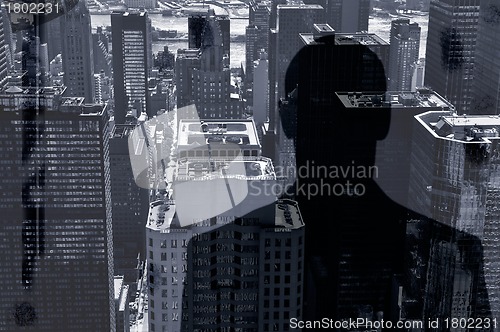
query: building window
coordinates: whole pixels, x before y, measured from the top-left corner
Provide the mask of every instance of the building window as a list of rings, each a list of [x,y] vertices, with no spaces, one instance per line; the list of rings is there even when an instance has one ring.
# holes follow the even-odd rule
[[[151,238],[149,238],[149,246],[153,246],[153,239]]]

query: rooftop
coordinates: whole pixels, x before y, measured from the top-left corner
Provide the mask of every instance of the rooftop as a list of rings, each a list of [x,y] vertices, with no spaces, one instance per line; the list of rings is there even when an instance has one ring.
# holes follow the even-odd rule
[[[224,144],[229,143],[243,145],[252,145],[256,146],[260,145],[255,125],[252,120],[202,120],[201,122],[197,120],[180,120],[179,125],[178,138],[177,142],[180,150],[183,146],[188,147],[199,145]]]
[[[336,94],[346,108],[361,108],[380,107],[403,108],[438,108],[453,111],[454,107],[450,102],[433,91],[428,89],[420,89],[415,92],[387,92],[378,94],[374,93],[352,92],[336,92]]]
[[[111,137],[112,138],[127,138],[133,131],[136,127],[136,125],[130,124],[115,124]]]
[[[56,86],[39,88],[31,87],[16,87],[12,86],[0,94],[22,94],[23,96],[27,96],[31,95],[39,97],[44,97],[53,98],[54,94],[62,95],[67,88],[64,86]]]
[[[298,9],[302,9],[306,8],[311,9],[322,9],[324,8],[320,5],[316,4],[307,4],[300,3],[296,4],[280,4],[277,6],[278,10],[283,10],[283,9],[287,10]]]
[[[182,228],[177,220],[175,201],[171,200],[161,200],[150,203],[149,217],[146,228],[167,233],[176,232],[185,232],[187,228],[205,223],[191,224],[186,227]],[[276,200],[275,207],[275,227],[270,229],[277,232],[298,229],[305,225],[300,212],[297,202],[289,199]],[[210,225],[214,225],[218,223],[217,218],[211,218]],[[231,218],[223,218],[225,220],[235,220]],[[267,227],[268,225],[261,224]]]
[[[420,114],[415,117],[431,134],[437,138],[448,139],[450,140],[471,143],[491,143],[491,140],[500,139],[500,116],[496,115],[459,115],[455,114],[451,115],[447,112],[431,112],[433,111]]]
[[[180,226],[175,223],[175,205],[174,201],[170,200],[160,200],[150,203],[149,215],[146,227],[155,230],[163,230],[173,228],[177,228]]]
[[[354,34],[350,33],[335,33],[335,43],[338,45],[354,45],[359,44],[368,46],[379,45],[389,45],[389,43],[385,41],[377,35],[373,33],[368,33],[358,32]]]
[[[352,45],[381,46],[385,46],[390,44],[384,40],[377,35],[373,33],[359,32],[353,34],[351,33],[337,33],[327,24],[315,24],[315,33],[300,33],[299,35],[305,45],[312,45],[317,44],[317,39],[329,35],[334,35],[335,45]]]
[[[178,161],[174,177],[175,181],[206,181],[216,179],[231,178],[245,180],[272,180],[276,178],[274,168],[271,159],[264,157],[239,157],[233,160],[228,160],[225,158],[183,158]]]
[[[276,207],[275,226],[280,226],[286,229],[297,229],[304,226],[304,224],[297,202],[287,199],[277,200]]]

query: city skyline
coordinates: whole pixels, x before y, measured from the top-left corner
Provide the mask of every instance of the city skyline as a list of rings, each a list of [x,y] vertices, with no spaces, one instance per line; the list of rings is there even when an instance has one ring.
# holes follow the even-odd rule
[[[153,0],[91,0],[65,4],[62,11],[53,3],[38,14],[27,14],[22,4],[3,3],[0,19],[0,171],[1,249],[0,282],[4,295],[0,301],[0,331],[111,331],[115,332],[170,331],[285,331],[324,327],[350,322],[351,331],[397,329],[408,331],[464,329],[460,322],[473,320],[482,331],[500,331],[499,221],[500,195],[497,142],[500,138],[497,48],[500,43],[500,7],[492,0],[416,0],[403,3],[390,0],[216,1],[209,4]]]

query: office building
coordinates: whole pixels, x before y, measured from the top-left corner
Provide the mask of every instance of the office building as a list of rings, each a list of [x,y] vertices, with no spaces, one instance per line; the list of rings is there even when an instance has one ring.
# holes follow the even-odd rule
[[[419,60],[412,65],[412,72],[411,87],[411,91],[416,91],[416,89],[424,87],[425,69],[425,58],[420,58]]]
[[[290,317],[302,317],[304,268],[304,223],[296,202],[289,200],[277,200],[273,192],[266,192],[265,188],[274,185],[276,178],[271,160],[260,156],[260,147],[255,126],[251,120],[217,121],[196,122],[181,120],[178,138],[180,157],[175,172],[173,190],[174,201],[159,201],[151,203],[150,214],[146,227],[146,239],[148,254],[148,265],[150,329],[155,331],[170,330],[189,331],[201,329],[243,329],[251,331],[288,330]],[[216,191],[217,202],[211,199]]]
[[[253,71],[253,82],[255,83],[252,96],[253,100],[253,106],[252,108],[254,121],[258,124],[262,124],[268,121],[269,112],[268,97],[268,86],[267,82],[268,78],[268,63],[267,54],[262,50],[260,54],[260,58],[254,62]]]
[[[190,108],[190,114],[184,114],[187,118],[216,119],[237,119],[241,118],[244,110],[242,98],[237,94],[231,92],[231,75],[228,58],[224,53],[222,38],[219,22],[213,17],[208,17],[203,32],[203,40],[200,49],[177,50],[176,71],[177,101],[177,107],[194,106]]]
[[[451,102],[456,107],[456,111],[460,114],[466,114],[470,112],[471,106],[471,91],[474,74],[474,66],[476,47],[480,0],[440,0],[432,1],[429,13],[428,35],[426,48],[425,85],[431,88]]]
[[[107,110],[104,105],[85,104],[82,97],[63,98],[65,87],[23,88],[11,87],[1,94],[2,112],[0,119],[2,136],[2,167],[0,210],[4,218],[1,226],[2,248],[1,290],[4,295],[0,301],[0,331],[11,331],[21,329],[28,331],[58,331],[62,326],[69,331],[115,331],[115,317],[113,291],[113,259],[108,145],[109,129]]]
[[[64,75],[64,84],[67,88],[66,92],[67,96],[76,97],[84,97],[87,103],[94,102],[95,93],[94,92],[94,82],[93,45],[91,29],[91,17],[85,1],[80,2],[66,14],[61,17],[60,23],[62,50],[62,60]]]
[[[158,6],[156,0],[126,0],[124,4],[128,7],[126,8],[145,9],[154,9]]]
[[[129,292],[130,286],[124,283],[124,276],[114,276],[114,298],[115,302],[116,324],[116,332],[130,332],[130,323]]]
[[[410,23],[410,19],[398,19],[391,22],[390,49],[390,59],[388,71],[388,78],[389,80],[388,87],[390,91],[411,91],[411,82],[413,73],[412,69],[419,56],[420,34],[420,28],[417,23]]]
[[[269,47],[270,9],[267,4],[260,1],[251,1],[249,5],[249,24],[246,29],[246,41],[245,39],[246,50],[245,65],[246,63],[245,76],[247,85],[252,86],[254,61],[258,60],[261,50],[267,52]]]
[[[146,233],[148,245],[149,315],[150,331],[180,330],[185,331],[204,329],[244,329],[250,331],[288,331],[290,317],[302,317],[303,291],[303,281],[304,225],[296,202],[281,199],[274,207],[276,211],[267,217],[272,223],[266,225],[264,220],[250,217],[238,218],[226,214],[202,221],[189,227],[179,227],[175,214],[175,204],[171,202],[152,203]],[[218,271],[216,278],[212,271]],[[214,241],[220,243],[215,246]]]
[[[493,11],[499,5],[494,1],[481,1],[476,47],[474,62],[474,79],[472,84],[473,88],[473,103],[469,113],[472,114],[493,114],[498,115],[500,112],[500,100],[498,92],[500,68],[496,60],[499,47],[497,40],[500,31]]]
[[[498,248],[498,174],[496,153],[499,135],[500,120],[497,116],[479,115],[452,115],[442,112],[427,112],[417,116],[412,151],[409,202],[412,209],[433,219],[440,225],[432,234],[433,240],[427,249],[428,253],[419,255],[424,267],[428,260],[428,269],[420,274],[427,277],[424,297],[424,315],[431,317],[459,314],[462,318],[498,317],[500,310],[500,295],[498,285],[498,274],[500,262]]]
[[[280,131],[276,120],[278,116],[277,111],[278,101],[282,98],[286,97],[285,91],[285,75],[291,62],[303,45],[299,37],[299,33],[309,33],[314,31],[314,24],[324,22],[324,14],[323,7],[316,5],[310,5],[300,4],[296,5],[286,4],[279,4],[276,9],[277,14],[276,25],[276,29],[272,29],[270,34],[269,63],[269,107],[271,131]]]
[[[111,134],[109,147],[110,153],[110,170],[111,188],[113,211],[113,235],[114,257],[114,269],[116,275],[123,275],[125,283],[131,283],[136,281],[138,272],[136,269],[138,257],[143,260],[145,259],[145,246],[144,241],[138,240],[144,237],[144,223],[147,217],[148,206],[149,202],[147,189],[139,186],[135,179],[132,167],[129,149],[129,141],[134,132],[135,125],[124,125],[116,124]],[[148,152],[140,150],[147,148],[143,142],[142,146],[138,145],[132,151],[139,155],[143,155]]]
[[[6,20],[7,16],[5,15],[3,9],[0,13],[0,89],[6,88],[7,80],[8,70],[11,64],[12,60],[10,52],[10,47],[9,43],[10,39],[6,38],[7,36],[9,22]],[[10,61],[8,60],[10,56]]]
[[[188,11],[188,48],[193,49],[202,47],[204,37],[205,27],[210,17],[217,22],[222,38],[222,45],[224,54],[229,58],[230,54],[230,21],[228,12],[223,8],[216,6],[207,6],[201,7],[191,7]]]
[[[388,92],[377,94],[372,93],[338,92],[336,94],[346,110],[383,108],[391,110],[391,123],[387,136],[377,143],[376,164],[378,171],[377,182],[391,199],[404,206],[408,206],[408,196],[410,172],[410,161],[414,122],[414,116],[429,111],[447,111],[450,116],[454,112],[454,106],[430,89],[420,89],[415,92]]]
[[[157,113],[148,106],[148,72],[152,64],[151,22],[146,12],[131,13],[131,12],[120,13],[114,12],[111,16],[113,62],[114,102],[114,114],[116,123],[123,124],[129,111],[135,109],[137,113],[146,112],[150,118]]]
[[[97,32],[92,34],[93,44],[93,52],[94,72],[98,74],[103,70],[106,76],[111,77],[112,69],[112,60],[111,55],[109,52],[109,36],[103,32],[102,27],[98,27]]]

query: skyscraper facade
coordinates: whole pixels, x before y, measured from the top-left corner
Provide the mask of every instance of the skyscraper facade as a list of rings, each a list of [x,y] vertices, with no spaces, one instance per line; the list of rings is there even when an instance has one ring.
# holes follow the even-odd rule
[[[197,122],[181,120],[178,140],[180,157],[174,177],[173,194],[174,201],[158,201],[152,203],[146,227],[146,239],[148,255],[150,330],[169,330],[190,331],[204,329],[221,329],[251,331],[288,331],[291,317],[302,317],[304,274],[304,223],[296,202],[288,200],[276,200],[275,194],[264,190],[277,181],[271,159],[260,156],[260,145],[254,123],[250,120],[212,121]],[[220,202],[226,200],[227,194],[231,197],[223,208]],[[209,196],[214,192],[218,193],[216,200]]]
[[[77,97],[85,97],[86,102],[90,103],[94,102],[94,84],[93,43],[91,29],[91,19],[86,2],[80,2],[60,19],[60,23],[62,50],[62,60],[64,75],[64,83],[67,88],[66,92],[68,96]]]
[[[480,0],[439,0],[431,2],[429,14],[428,36],[426,50],[425,84],[454,104],[459,114],[468,113],[471,107],[471,92],[474,75],[474,63],[476,48]]]
[[[229,58],[224,54],[223,37],[220,26],[220,21],[211,15],[205,22],[202,34],[202,42],[200,48],[183,50],[179,48],[176,64],[177,106],[179,108],[191,105],[195,106],[189,116],[191,118],[212,119],[238,119],[242,117],[243,103],[238,94],[231,94],[231,74],[229,66]]]
[[[6,21],[7,16],[5,15],[3,9],[0,12],[0,89],[2,89],[6,86],[9,63],[10,51],[10,45],[8,44],[9,40],[6,41],[6,34],[8,27],[9,23],[10,22]]]
[[[421,260],[427,267],[427,271],[423,272],[423,276],[427,275],[426,292],[423,297],[424,301],[424,314],[429,317],[459,314],[461,318],[498,317],[500,310],[500,296],[498,286],[498,274],[500,263],[498,245],[498,180],[500,175],[497,167],[498,157],[495,151],[498,143],[500,124],[498,117],[476,115],[466,116],[452,115],[442,112],[427,112],[417,116],[412,151],[409,203],[411,208],[435,220],[443,225],[433,230],[427,257],[422,256]],[[450,231],[443,231],[444,226],[449,227]]]
[[[496,1],[481,1],[476,48],[474,63],[473,100],[470,114],[500,114],[499,84],[500,66],[496,60],[499,47],[497,42],[500,31],[496,14],[500,10]]]
[[[20,329],[27,331],[58,331],[61,327],[73,331],[115,331],[113,287],[113,259],[108,145],[109,129],[107,110],[103,105],[85,105],[83,97],[62,98],[65,87],[23,88],[11,87],[2,94],[2,109],[0,118],[2,137],[2,169],[0,211],[4,217],[0,226],[2,236],[1,283],[0,287],[5,295],[0,301],[0,330],[13,331]]]
[[[410,24],[410,19],[398,19],[391,22],[390,49],[390,56],[388,72],[388,78],[389,80],[388,87],[390,91],[410,91],[411,89],[413,67],[419,56],[420,36],[420,28],[417,23]]]
[[[245,59],[246,65],[245,75],[248,84],[252,85],[254,61],[258,60],[261,50],[267,52],[269,45],[269,37],[270,9],[267,4],[260,1],[252,1],[249,6],[249,24],[246,29],[246,39],[245,43],[246,47],[246,55]]]
[[[136,182],[130,161],[129,140],[135,141],[130,137],[134,132],[135,125],[123,125],[117,124],[112,130],[109,142],[110,158],[110,174],[113,211],[113,230],[114,264],[115,275],[122,275],[126,283],[135,282],[138,276],[136,267],[138,259],[145,260],[145,243],[137,239],[144,238],[144,223],[147,217],[148,206],[149,202],[147,189],[140,188]],[[142,155],[146,153],[146,145],[136,146],[131,152]]]
[[[156,114],[148,105],[149,94],[148,91],[148,71],[152,65],[151,22],[146,12],[132,13],[127,12],[123,13],[112,13],[111,17],[113,61],[114,101],[115,122],[120,124],[125,123],[125,119],[129,110],[138,107],[142,109],[136,111],[137,113],[146,112],[150,117]]]

